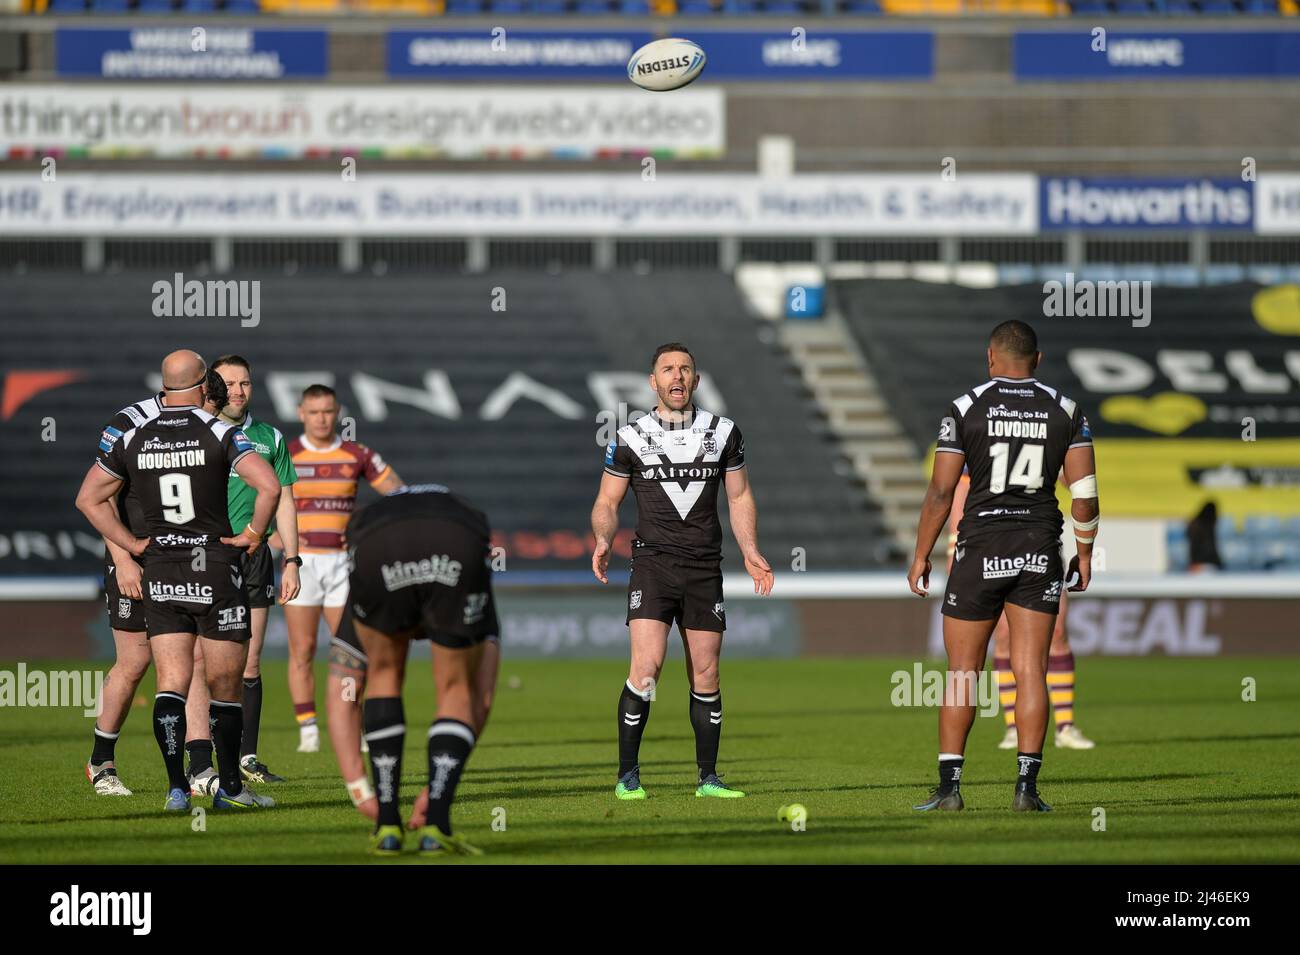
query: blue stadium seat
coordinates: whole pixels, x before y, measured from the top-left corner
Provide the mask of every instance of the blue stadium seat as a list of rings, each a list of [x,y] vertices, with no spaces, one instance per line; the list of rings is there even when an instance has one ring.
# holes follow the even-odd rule
[[[78,13],[86,11],[86,0],[49,0],[49,4],[47,10],[51,13]]]
[[[1282,537],[1284,527],[1282,519],[1275,515],[1250,515],[1245,518],[1243,529],[1245,535],[1258,540]]]
[[[1075,0],[1071,4],[1072,12],[1079,15],[1099,15],[1108,14],[1110,11],[1108,4],[1103,0]]]
[[[1276,0],[1243,0],[1242,9],[1244,13],[1256,15],[1278,15],[1278,10]]]
[[[716,11],[712,3],[707,0],[679,0],[678,7],[678,13],[682,15],[713,15]]]
[[[193,13],[208,13],[215,12],[218,4],[216,0],[181,0],[181,11]]]
[[[648,0],[622,0],[618,5],[620,10],[624,15],[635,16],[644,16],[649,15],[650,11]]]
[[[490,6],[489,12],[503,14],[521,14],[526,12],[526,4],[521,0],[494,0]]]
[[[878,15],[883,12],[881,7],[880,0],[846,0],[843,4],[843,11],[847,14],[863,14]]]
[[[1191,265],[1163,264],[1158,271],[1160,284],[1188,287],[1200,285],[1201,280],[1200,273],[1196,267]]]
[[[448,15],[463,15],[476,14],[482,11],[483,7],[483,0],[446,0],[445,13]]]
[[[223,10],[229,13],[260,13],[261,11],[259,0],[224,0],[222,7]]]
[[[1219,543],[1219,551],[1223,564],[1223,569],[1231,571],[1249,570],[1254,568],[1256,556],[1254,549],[1249,542],[1242,538],[1233,537],[1228,539],[1221,539]]]
[[[1200,9],[1203,14],[1216,15],[1232,15],[1238,12],[1236,7],[1232,0],[1200,0],[1199,5]]]
[[[1206,266],[1204,272],[1204,279],[1207,284],[1224,284],[1240,282],[1245,280],[1245,269],[1242,265],[1220,264]]]
[[[1158,5],[1163,13],[1170,15],[1181,16],[1186,16],[1193,15],[1197,12],[1191,0],[1163,0]]]
[[[765,0],[763,7],[763,11],[768,14],[794,15],[805,12],[803,5],[797,0]]]
[[[1115,0],[1114,8],[1116,13],[1120,15],[1151,15],[1155,12],[1151,4],[1148,0]]]
[[[542,15],[562,15],[569,12],[569,7],[568,0],[533,0],[532,5],[532,12]]]
[[[609,0],[576,0],[574,7],[574,12],[581,15],[605,15],[611,12]]]
[[[1216,533],[1217,538],[1221,542],[1226,539],[1238,536],[1239,532],[1236,521],[1231,515],[1222,514],[1217,518]]]
[[[91,11],[98,13],[124,13],[129,12],[130,8],[129,0],[91,0]]]
[[[173,0],[137,0],[137,11],[144,13],[166,13],[175,12],[176,10]]]

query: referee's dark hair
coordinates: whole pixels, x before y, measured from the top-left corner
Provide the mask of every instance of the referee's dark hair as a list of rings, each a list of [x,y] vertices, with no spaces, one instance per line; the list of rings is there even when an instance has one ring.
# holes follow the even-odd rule
[[[336,391],[327,385],[318,383],[309,386],[303,391],[301,401],[317,397],[330,397],[337,400]]]
[[[1036,333],[1032,327],[1023,321],[1009,320],[1001,323],[994,328],[990,336],[989,343],[992,348],[1012,358],[1022,360],[1031,360],[1039,351]]]
[[[216,369],[223,366],[232,365],[242,367],[246,373],[251,373],[251,366],[247,359],[237,354],[228,354],[221,356],[214,360],[210,366],[211,369]]]
[[[687,354],[691,359],[694,364],[694,357],[687,346],[679,342],[670,342],[661,345],[657,348],[652,359],[651,366],[651,373],[655,371],[659,357],[666,353],[673,352],[681,352]]]

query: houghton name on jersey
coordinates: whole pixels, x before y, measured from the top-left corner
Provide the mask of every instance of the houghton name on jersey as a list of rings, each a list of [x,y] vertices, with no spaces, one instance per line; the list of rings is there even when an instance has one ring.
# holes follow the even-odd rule
[[[696,408],[690,421],[663,423],[653,411],[622,427],[607,448],[603,467],[608,474],[630,479],[639,512],[633,554],[662,555],[681,561],[716,563],[722,560],[722,534],[716,498],[724,473],[745,467],[743,437],[733,420]]]
[[[257,452],[240,430],[195,406],[160,406],[157,415],[117,435],[105,452],[103,444],[96,463],[112,476],[128,482],[141,512],[142,527],[128,525],[134,534],[151,538],[144,556],[146,564],[155,560],[192,561],[194,548],[203,547],[208,560],[230,564],[239,562],[242,550],[219,542],[222,536],[232,536],[227,507],[227,482],[230,471],[244,455]]]
[[[1074,401],[1036,380],[999,377],[982,384],[956,399],[941,423],[936,453],[964,453],[971,486],[958,532],[962,538],[992,530],[1008,530],[1020,527],[1040,527],[1053,530],[1058,536],[1064,526],[1054,489],[1067,452],[1073,448],[1093,445],[1088,421]]]

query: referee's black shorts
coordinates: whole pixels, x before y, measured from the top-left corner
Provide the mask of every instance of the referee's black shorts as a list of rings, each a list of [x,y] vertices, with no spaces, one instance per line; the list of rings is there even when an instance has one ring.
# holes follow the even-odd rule
[[[250,609],[264,609],[274,605],[276,595],[274,566],[269,546],[264,543],[251,555],[244,553],[241,558],[241,569],[243,576],[243,583]]]

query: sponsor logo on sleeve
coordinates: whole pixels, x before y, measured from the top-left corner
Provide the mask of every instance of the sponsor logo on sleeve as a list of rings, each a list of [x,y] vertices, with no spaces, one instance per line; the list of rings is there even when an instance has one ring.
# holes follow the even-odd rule
[[[104,452],[110,452],[117,441],[122,435],[121,431],[108,425],[102,430],[99,445],[100,450]]]

